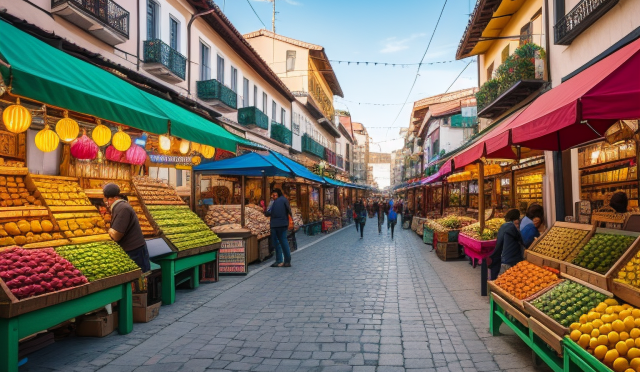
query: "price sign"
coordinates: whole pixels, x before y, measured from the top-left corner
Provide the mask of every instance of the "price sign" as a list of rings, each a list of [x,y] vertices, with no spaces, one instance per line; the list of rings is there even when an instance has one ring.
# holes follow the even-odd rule
[[[218,253],[219,257],[219,275],[228,274],[247,274],[248,272],[245,239],[232,239],[223,239]]]

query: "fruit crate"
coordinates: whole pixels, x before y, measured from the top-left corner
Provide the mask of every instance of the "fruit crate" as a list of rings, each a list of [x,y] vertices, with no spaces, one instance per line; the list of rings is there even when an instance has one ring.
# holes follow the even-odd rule
[[[445,243],[436,242],[436,253],[439,258],[444,261],[460,258],[458,243],[457,242],[449,243],[445,242]]]
[[[553,227],[567,228],[587,231],[587,235],[572,249],[568,256],[572,259],[582,247],[591,237],[594,233],[595,229],[593,226],[589,225],[575,223],[561,222],[557,222],[546,231],[537,239],[533,242],[529,249],[525,250],[525,259],[530,262],[539,266],[547,266],[559,270],[561,269],[561,265],[564,261],[554,258],[545,255],[534,251],[533,250],[539,243],[545,239]]]
[[[607,277],[608,283],[608,290],[624,301],[636,307],[640,307],[640,288],[631,285],[617,280],[618,272],[631,260],[635,258],[637,254],[640,254],[640,245],[637,239],[628,251],[614,264],[610,273],[612,274]],[[636,273],[637,276],[640,273]]]
[[[573,371],[606,372],[611,372],[612,370],[568,337],[563,337],[562,342],[564,357],[564,364],[565,368],[564,370],[568,372]]]
[[[606,274],[601,274],[582,267],[569,262],[562,261],[561,263],[560,271],[586,282],[594,285],[608,291],[611,291],[614,274],[617,275],[619,269],[635,255],[640,248],[640,233],[625,231],[602,228],[597,228],[594,234],[589,237],[591,238],[597,233],[620,235],[635,237],[636,239],[622,256],[611,267]]]
[[[424,226],[423,231],[423,242],[426,244],[433,245],[434,241],[434,234],[433,230],[426,226]]]
[[[213,283],[218,282],[219,278],[219,268],[217,256],[214,261],[202,264],[200,267],[200,283]]]

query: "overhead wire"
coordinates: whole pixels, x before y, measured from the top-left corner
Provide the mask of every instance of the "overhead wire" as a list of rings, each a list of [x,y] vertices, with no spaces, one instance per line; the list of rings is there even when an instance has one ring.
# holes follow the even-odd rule
[[[449,91],[468,67],[474,60],[473,59],[469,61],[469,62],[457,76],[450,86],[449,86],[445,92],[446,93],[450,92]]]
[[[251,3],[251,0],[247,0],[247,2],[253,11],[256,16],[264,27],[266,29],[267,27],[258,14],[254,8]]]

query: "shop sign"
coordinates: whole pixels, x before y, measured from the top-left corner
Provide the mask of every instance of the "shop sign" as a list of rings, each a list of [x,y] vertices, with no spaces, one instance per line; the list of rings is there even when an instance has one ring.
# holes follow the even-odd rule
[[[512,169],[513,171],[522,169],[545,163],[544,162],[544,157],[543,157],[538,158],[538,159],[513,166],[512,165]]]
[[[149,154],[149,158],[152,163],[172,165],[176,165],[176,169],[180,165],[185,166],[189,166],[189,170],[192,163],[193,157],[189,156],[168,155],[156,154]]]
[[[219,274],[247,274],[246,249],[246,239],[222,239],[221,246],[219,252]]]

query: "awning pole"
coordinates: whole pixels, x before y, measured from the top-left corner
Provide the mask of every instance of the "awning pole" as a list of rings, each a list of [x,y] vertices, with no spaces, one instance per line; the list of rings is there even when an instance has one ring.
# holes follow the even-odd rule
[[[479,214],[478,218],[480,226],[480,230],[481,234],[484,230],[485,224],[485,216],[484,193],[484,163],[481,159],[478,165],[478,206]]]
[[[241,198],[240,202],[241,208],[241,227],[245,228],[245,176],[241,176]]]

